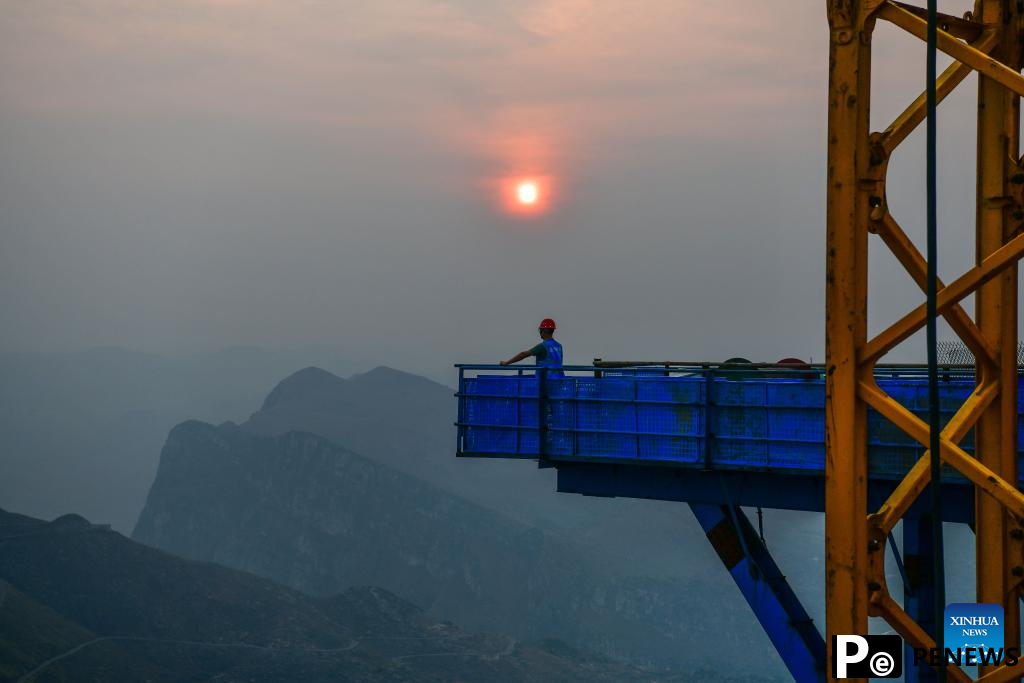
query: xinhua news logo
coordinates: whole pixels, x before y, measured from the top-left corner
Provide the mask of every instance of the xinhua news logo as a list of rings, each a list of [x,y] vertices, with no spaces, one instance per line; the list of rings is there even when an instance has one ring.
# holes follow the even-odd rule
[[[832,635],[833,654],[832,674],[833,678],[898,678],[902,676],[903,653],[903,639],[897,635],[876,635],[870,636],[848,635]]]
[[[946,608],[944,614],[944,629],[943,636],[947,662],[968,665],[991,662],[995,658],[1002,659],[1004,646],[1003,609],[1002,605],[991,603],[951,603]]]

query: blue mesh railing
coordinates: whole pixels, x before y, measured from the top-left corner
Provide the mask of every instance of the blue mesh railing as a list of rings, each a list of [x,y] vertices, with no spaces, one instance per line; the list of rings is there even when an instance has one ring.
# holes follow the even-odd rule
[[[647,461],[705,468],[747,468],[819,473],[824,470],[824,383],[819,369],[688,367],[623,368],[570,367],[564,377],[538,377],[534,369],[478,365],[459,365],[458,446],[459,455],[535,458]],[[924,452],[924,447],[876,412],[868,410],[869,472],[875,478],[901,478]],[[916,415],[927,419],[927,378],[920,368],[879,370],[877,381],[882,388]],[[940,408],[944,425],[975,387],[970,368],[947,368],[943,373],[940,391]],[[1024,425],[1020,391],[1018,398],[1018,433]],[[973,431],[960,444],[973,453]],[[960,476],[950,471],[952,480]]]

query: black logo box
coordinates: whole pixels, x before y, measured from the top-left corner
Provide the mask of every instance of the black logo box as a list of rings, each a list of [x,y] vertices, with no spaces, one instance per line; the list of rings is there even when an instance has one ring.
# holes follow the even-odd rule
[[[862,637],[868,642],[868,650],[866,655],[854,662],[847,660],[846,671],[846,678],[900,678],[903,674],[903,639],[898,635],[871,635]],[[838,678],[837,667],[839,654],[852,656],[856,649],[854,644],[846,644],[847,652],[843,653],[838,652],[837,636],[833,635],[832,640],[833,659],[832,664],[832,677]],[[883,674],[880,670],[884,668],[887,672]]]

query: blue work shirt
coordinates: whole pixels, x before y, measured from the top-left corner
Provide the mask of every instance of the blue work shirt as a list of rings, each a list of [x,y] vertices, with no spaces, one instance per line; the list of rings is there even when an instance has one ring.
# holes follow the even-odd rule
[[[553,339],[546,339],[531,349],[530,354],[535,357],[537,367],[560,368],[563,366],[563,349],[560,343]],[[565,374],[560,370],[547,372],[549,377],[561,377]]]

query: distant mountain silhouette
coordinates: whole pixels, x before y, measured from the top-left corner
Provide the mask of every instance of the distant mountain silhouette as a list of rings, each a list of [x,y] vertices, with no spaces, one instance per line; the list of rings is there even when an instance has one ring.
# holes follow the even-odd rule
[[[329,368],[350,371],[367,366],[339,358],[336,352],[317,350],[274,351],[239,347],[212,353],[169,357],[112,348],[69,353],[0,353],[0,451],[4,473],[0,480],[0,504],[47,519],[74,511],[127,533],[133,528],[157,469],[160,449],[170,428],[184,420],[194,418],[217,422],[229,419],[240,421],[258,407],[275,381],[298,368],[315,362]]]
[[[524,638],[560,637],[578,647],[630,660],[694,668],[694,651],[708,652],[702,661],[713,662],[712,649],[731,641],[738,651],[725,666],[737,671],[757,663],[764,672],[779,666],[763,633],[750,618],[745,605],[720,566],[710,581],[699,572],[666,578],[648,570],[641,554],[626,561],[607,552],[615,539],[583,537],[577,544],[562,525],[531,525],[529,513],[513,520],[499,507],[468,499],[451,490],[500,492],[524,508],[544,504],[600,526],[603,514],[612,514],[608,527],[625,534],[643,525],[642,517],[624,526],[612,513],[630,511],[630,501],[605,501],[558,494],[528,478],[539,473],[527,463],[456,460],[451,453],[452,390],[423,379],[383,367],[347,381],[311,367],[285,379],[268,396],[263,409],[242,426],[185,422],[170,432],[158,473],[133,538],[167,551],[251,571],[313,594],[326,595],[351,585],[375,583],[427,608],[430,614],[475,629],[502,630]],[[669,517],[674,529],[687,511],[665,505],[647,523]],[[473,466],[510,465],[516,476],[503,483],[488,469]],[[377,458],[355,454],[352,442],[372,448]],[[446,437],[431,450],[431,432]],[[701,534],[699,550],[710,553]]]
[[[683,570],[687,575],[728,582],[694,520],[677,505],[625,499],[611,500],[557,494],[554,469],[539,470],[529,462],[505,460],[455,459],[455,406],[454,389],[412,374],[381,366],[347,380],[315,367],[306,368],[282,380],[269,394],[261,409],[241,425],[245,431],[264,436],[277,436],[294,430],[320,435],[361,455],[413,475],[457,495],[529,525],[569,532],[600,548],[605,561],[632,571],[638,556],[646,557],[645,572],[657,576],[677,576]],[[608,535],[609,525],[622,532]],[[691,546],[699,547],[704,552],[694,553]]]
[[[327,598],[313,598],[256,576],[207,563],[184,560],[133,542],[106,528],[93,526],[81,517],[70,516],[47,523],[0,510],[0,680],[57,681],[129,682],[228,681],[301,681],[312,683],[343,681],[642,681],[687,679],[649,674],[554,643],[525,644],[503,635],[477,635],[426,617],[420,609],[379,588],[354,588]]]
[[[415,375],[384,367],[345,379],[311,366],[297,372],[278,383],[266,398],[261,409],[250,417],[242,427],[254,434],[270,437],[296,430],[317,434],[368,457],[437,484],[454,492],[465,493],[466,468],[459,468],[452,455],[454,448],[454,398],[452,389]]]
[[[379,366],[367,372],[353,375],[348,381],[317,367],[308,367],[295,373],[279,383],[267,397],[261,409],[262,414],[280,406],[313,412],[320,411],[333,406],[347,405],[352,410],[363,412],[367,415],[380,415],[382,404],[390,404],[394,401],[396,391],[409,392],[412,399],[425,399],[423,405],[451,401],[452,389],[425,378],[385,366]]]

